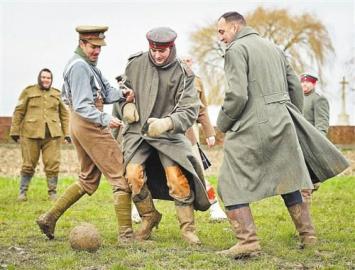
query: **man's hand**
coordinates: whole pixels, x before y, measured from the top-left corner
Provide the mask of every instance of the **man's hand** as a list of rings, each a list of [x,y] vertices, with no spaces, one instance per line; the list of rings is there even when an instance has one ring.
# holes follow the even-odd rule
[[[214,146],[215,142],[215,136],[211,136],[207,138],[206,137],[206,142],[209,148],[212,148],[210,147]]]
[[[69,144],[72,143],[71,137],[70,136],[66,136],[64,137],[65,143]]]
[[[163,133],[173,128],[173,123],[171,118],[169,117],[165,117],[167,118],[150,118],[146,121],[149,125],[147,134],[151,137],[157,137],[161,135]]]
[[[123,89],[122,92],[124,97],[126,98],[126,102],[133,102],[134,100],[134,91],[132,89],[126,88],[127,89]]]
[[[18,135],[11,135],[11,138],[17,143],[18,143],[20,136]]]
[[[127,103],[123,108],[123,120],[129,124],[140,121],[139,120],[139,116],[138,112],[134,103]]]
[[[115,117],[112,117],[109,123],[109,127],[112,128],[118,128],[123,125],[122,121]]]

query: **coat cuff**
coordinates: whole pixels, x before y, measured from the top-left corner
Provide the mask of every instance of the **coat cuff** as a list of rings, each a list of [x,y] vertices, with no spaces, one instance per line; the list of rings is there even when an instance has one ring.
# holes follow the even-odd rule
[[[225,113],[223,107],[222,107],[218,115],[217,122],[217,127],[224,133],[226,133],[234,124],[237,120],[230,117]]]

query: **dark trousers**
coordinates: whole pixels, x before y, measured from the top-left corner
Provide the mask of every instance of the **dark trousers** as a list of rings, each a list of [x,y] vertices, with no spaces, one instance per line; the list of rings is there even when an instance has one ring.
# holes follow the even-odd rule
[[[287,208],[288,208],[296,204],[302,203],[302,196],[300,191],[295,191],[290,193],[284,194],[281,195]],[[240,209],[238,208],[248,207],[249,205],[249,203],[244,203],[246,204],[235,204],[237,205],[226,206],[226,209],[229,210]]]

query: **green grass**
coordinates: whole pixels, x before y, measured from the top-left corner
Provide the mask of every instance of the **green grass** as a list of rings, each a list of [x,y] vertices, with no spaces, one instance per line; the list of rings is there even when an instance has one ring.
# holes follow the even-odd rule
[[[314,195],[312,212],[320,243],[315,249],[303,250],[298,249],[298,238],[288,213],[280,197],[274,197],[252,204],[252,208],[264,254],[257,258],[236,261],[216,255],[216,251],[228,248],[237,243],[228,222],[214,223],[209,222],[209,212],[200,212],[196,214],[198,234],[203,243],[202,247],[190,247],[181,240],[178,223],[172,202],[158,201],[157,208],[164,214],[159,229],[153,232],[152,241],[124,246],[117,245],[117,227],[113,207],[111,189],[107,182],[103,180],[97,192],[91,197],[85,196],[62,216],[57,224],[55,240],[49,241],[39,231],[35,223],[36,218],[50,207],[52,202],[47,201],[45,178],[34,178],[31,184],[27,202],[20,203],[16,201],[18,191],[19,179],[0,177],[0,269],[113,269],[117,270],[126,269],[266,269],[355,269],[354,201],[355,195],[355,177],[338,177],[323,184]],[[100,232],[103,239],[103,245],[96,253],[78,252],[72,250],[68,242],[69,230],[82,222],[88,222],[94,224]],[[60,180],[59,194],[75,179],[68,178]],[[215,186],[216,178],[211,176],[210,180]]]

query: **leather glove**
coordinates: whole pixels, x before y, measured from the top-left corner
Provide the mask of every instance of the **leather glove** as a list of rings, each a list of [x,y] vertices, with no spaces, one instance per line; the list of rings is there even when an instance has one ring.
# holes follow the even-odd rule
[[[147,134],[151,137],[157,137],[161,135],[163,133],[173,128],[173,123],[171,118],[170,117],[167,117],[163,118],[150,118],[146,121],[149,125]]]
[[[70,143],[72,143],[71,137],[69,136],[65,136],[64,138],[65,142]]]
[[[129,124],[140,121],[139,120],[139,116],[138,112],[134,103],[127,103],[123,108],[123,120]]]
[[[20,137],[19,135],[11,135],[11,138],[17,143]]]

